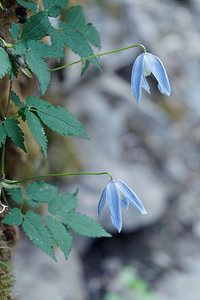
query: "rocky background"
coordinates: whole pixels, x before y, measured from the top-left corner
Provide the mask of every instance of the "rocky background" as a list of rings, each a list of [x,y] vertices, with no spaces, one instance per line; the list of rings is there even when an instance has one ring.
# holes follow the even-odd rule
[[[99,31],[102,39],[102,52],[140,43],[144,44],[148,51],[160,57],[166,66],[172,88],[171,97],[165,97],[158,92],[154,77],[150,78],[151,94],[142,93],[141,103],[137,105],[130,88],[130,77],[132,65],[141,49],[133,49],[100,58],[103,74],[91,66],[84,78],[80,78],[80,65],[73,66],[63,72],[63,81],[59,83],[55,80],[52,86],[52,91],[58,86],[64,91],[66,108],[81,119],[91,139],[89,142],[73,138],[74,152],[79,158],[82,170],[99,172],[109,170],[115,178],[120,178],[132,187],[142,200],[148,212],[148,216],[142,216],[132,207],[123,213],[123,230],[119,236],[110,221],[107,209],[103,209],[102,225],[114,235],[112,239],[93,240],[75,236],[75,245],[67,263],[59,251],[57,252],[58,264],[54,263],[47,255],[35,247],[22,235],[14,261],[15,269],[20,273],[16,277],[15,292],[19,293],[19,300],[45,299],[68,300],[184,300],[200,300],[200,295],[200,186],[199,182],[200,170],[200,87],[199,83],[200,65],[200,1],[196,0],[150,0],[103,0],[95,1],[84,1],[89,21],[93,22]],[[107,176],[97,177],[78,177],[74,182],[62,181],[61,190],[73,192],[79,185],[79,210],[97,219],[97,205],[102,191],[108,180]],[[142,284],[144,290],[144,282],[148,284],[150,291],[138,294]],[[66,60],[73,61],[76,57],[70,53]],[[125,285],[131,275],[132,287]],[[51,152],[51,156],[57,156],[56,148]],[[129,267],[124,276],[119,275]]]

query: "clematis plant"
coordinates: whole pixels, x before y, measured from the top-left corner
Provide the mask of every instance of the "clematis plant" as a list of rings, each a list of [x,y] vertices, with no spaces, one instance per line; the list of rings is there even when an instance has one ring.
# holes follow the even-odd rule
[[[122,227],[122,226],[121,206],[128,210],[129,203],[130,203],[136,207],[143,215],[147,214],[147,212],[139,198],[128,185],[121,180],[111,180],[106,186],[104,189],[99,202],[98,207],[98,212],[99,218],[101,217],[101,213],[106,201],[110,212],[111,221],[118,231],[119,232],[121,231]]]
[[[148,92],[150,95],[150,88],[146,78],[148,76],[152,73],[155,77],[158,82],[158,88],[160,92],[168,96],[170,95],[171,91],[170,85],[166,71],[163,64],[160,59],[156,56],[155,56],[150,53],[145,52],[145,53],[140,54],[135,61],[132,69],[131,82],[131,86],[133,94],[138,104],[140,102],[141,94],[141,90],[142,88]]]

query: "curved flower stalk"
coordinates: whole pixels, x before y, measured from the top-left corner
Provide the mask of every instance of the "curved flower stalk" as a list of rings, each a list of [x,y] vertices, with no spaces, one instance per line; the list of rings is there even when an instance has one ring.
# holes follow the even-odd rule
[[[147,212],[142,203],[138,197],[131,189],[131,188],[122,181],[121,180],[117,180],[113,181],[111,179],[104,189],[99,202],[98,207],[98,212],[99,218],[101,217],[101,213],[102,209],[106,201],[110,212],[111,221],[118,231],[119,232],[121,231],[122,227],[121,205],[124,209],[128,209],[129,203],[130,203],[136,207],[142,214],[147,214]]]
[[[167,74],[163,64],[159,58],[158,57],[146,52],[139,55],[135,61],[132,69],[131,82],[131,86],[133,94],[138,104],[140,102],[141,94],[141,90],[142,88],[148,92],[150,95],[150,88],[146,79],[146,77],[150,75],[152,73],[155,77],[158,82],[158,88],[160,92],[168,96],[170,95],[171,91],[171,89]]]

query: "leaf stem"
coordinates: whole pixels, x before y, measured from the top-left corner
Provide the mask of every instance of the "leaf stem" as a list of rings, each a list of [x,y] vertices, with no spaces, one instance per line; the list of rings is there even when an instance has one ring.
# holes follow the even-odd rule
[[[97,173],[89,172],[76,172],[72,173],[67,173],[51,174],[45,175],[33,177],[27,178],[21,180],[15,181],[10,182],[9,184],[17,184],[29,181],[33,181],[38,180],[43,178],[58,177],[67,176],[84,175],[106,175],[110,176],[110,179],[113,180],[113,179],[112,175],[108,172],[101,172]]]
[[[146,49],[144,45],[140,44],[137,44],[130,46],[111,51],[98,54],[87,57],[76,61],[59,67],[48,70],[51,71],[49,72],[54,71],[60,70],[62,69],[75,64],[80,63],[89,59],[102,56],[109,54],[110,54],[122,51],[136,47],[141,47],[143,49],[144,53],[146,53]]]
[[[1,191],[2,193],[3,199],[9,208],[11,208],[11,207],[8,202],[5,195],[4,189],[2,187]]]

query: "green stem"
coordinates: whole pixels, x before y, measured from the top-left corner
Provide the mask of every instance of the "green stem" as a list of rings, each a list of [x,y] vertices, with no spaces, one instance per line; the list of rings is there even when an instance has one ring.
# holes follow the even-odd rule
[[[58,177],[66,176],[83,175],[106,175],[110,176],[110,179],[113,180],[113,178],[111,174],[107,172],[101,172],[97,173],[89,172],[76,172],[72,173],[67,173],[51,174],[45,175],[34,177],[27,178],[17,181],[10,182],[10,184],[17,184],[29,181],[43,179],[43,178]]]
[[[146,49],[144,45],[140,44],[135,44],[137,45],[134,45],[126,47],[111,51],[107,52],[94,55],[84,58],[79,60],[62,66],[52,69],[48,70],[51,71],[55,71],[60,70],[67,67],[75,64],[80,63],[86,60],[97,57],[103,56],[105,55],[114,53],[122,51],[136,47],[142,47],[142,48],[144,52],[145,53],[146,53]]]
[[[2,147],[2,152],[1,167],[1,175],[4,176],[5,174],[4,168],[5,158],[5,142]]]

